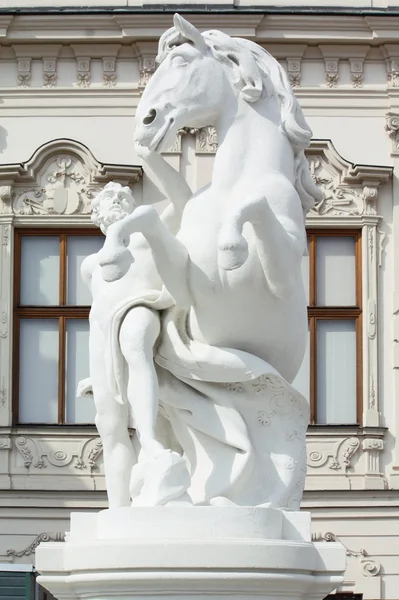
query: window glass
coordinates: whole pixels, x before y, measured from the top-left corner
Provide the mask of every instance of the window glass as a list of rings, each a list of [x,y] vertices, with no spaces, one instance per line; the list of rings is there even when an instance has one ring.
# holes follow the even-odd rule
[[[59,237],[35,236],[21,236],[21,294],[20,303],[24,305],[38,306],[59,305],[59,297],[60,260],[59,255],[60,242]]]
[[[309,306],[309,290],[310,282],[309,277],[310,273],[309,268],[310,270],[310,262],[309,255],[305,255],[302,259],[302,274],[304,285],[306,297],[306,301]]]
[[[301,367],[292,384],[292,386],[296,389],[309,401],[310,395],[310,337],[308,332],[306,348],[304,358]]]
[[[67,236],[67,301],[68,305],[73,305],[90,306],[92,301],[90,291],[82,280],[80,272],[81,266],[84,259],[91,254],[97,253],[102,248],[104,241],[104,237],[100,236]]]
[[[316,243],[316,262],[317,306],[356,306],[356,283],[355,238],[351,236],[330,237],[318,236]]]
[[[329,320],[319,319],[316,324],[317,330],[317,423],[322,424],[353,424],[357,422],[356,407],[356,324],[355,319]]]
[[[92,397],[76,398],[76,390],[78,382],[83,379],[89,377],[89,322],[85,319],[67,319],[66,324],[66,421],[68,423],[93,423],[95,415],[94,402]]]
[[[20,319],[20,353],[19,376],[19,422],[24,423],[57,423],[58,419],[58,366],[59,328],[57,319]]]

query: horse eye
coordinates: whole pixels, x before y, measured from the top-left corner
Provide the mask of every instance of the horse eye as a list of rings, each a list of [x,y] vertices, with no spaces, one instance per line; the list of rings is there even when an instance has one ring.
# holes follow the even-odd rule
[[[172,64],[176,66],[183,66],[187,64],[186,60],[180,55],[177,55],[172,58]]]

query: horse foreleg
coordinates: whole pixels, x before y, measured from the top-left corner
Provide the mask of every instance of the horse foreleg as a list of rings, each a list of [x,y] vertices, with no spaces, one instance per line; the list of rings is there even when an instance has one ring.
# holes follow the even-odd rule
[[[125,275],[134,259],[128,249],[130,237],[133,233],[141,232],[148,242],[156,268],[165,286],[177,305],[183,308],[191,306],[192,302],[187,279],[188,253],[185,247],[169,230],[161,220],[156,210],[150,206],[140,206],[132,214],[120,221],[113,224],[108,228],[105,242],[103,248],[98,255],[103,277],[106,281],[115,281]]]
[[[219,235],[218,244],[218,263],[220,268],[227,271],[238,268],[244,264],[248,257],[249,250],[247,241],[243,235],[243,228],[245,223],[249,223],[253,226],[256,250],[269,288],[275,296],[282,297],[291,292],[297,283],[297,275],[304,249],[303,218],[300,212],[296,222],[290,218],[286,218],[287,229],[276,216],[265,196],[254,196],[249,198],[227,216]]]

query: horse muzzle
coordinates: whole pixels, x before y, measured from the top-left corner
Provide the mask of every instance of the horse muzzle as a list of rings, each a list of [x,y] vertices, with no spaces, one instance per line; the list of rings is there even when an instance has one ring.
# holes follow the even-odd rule
[[[135,141],[155,152],[162,149],[164,139],[169,138],[169,132],[174,128],[175,120],[173,116],[169,115],[166,118],[159,109],[152,108],[145,112],[144,117],[143,117],[138,113],[136,116]]]

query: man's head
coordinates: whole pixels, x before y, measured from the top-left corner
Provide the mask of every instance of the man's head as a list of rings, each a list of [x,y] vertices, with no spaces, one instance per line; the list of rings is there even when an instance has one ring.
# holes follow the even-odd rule
[[[105,234],[109,226],[114,223],[121,220],[125,217],[133,212],[137,205],[129,187],[123,187],[119,184],[114,182],[109,182],[104,188],[95,198],[92,203],[92,212],[91,219],[94,224],[100,227],[101,231]]]

